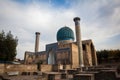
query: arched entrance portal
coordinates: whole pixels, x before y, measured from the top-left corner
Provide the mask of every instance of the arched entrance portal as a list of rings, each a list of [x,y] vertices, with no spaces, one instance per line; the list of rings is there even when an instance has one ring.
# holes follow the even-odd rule
[[[55,56],[53,52],[51,50],[48,54],[48,64],[55,64]]]

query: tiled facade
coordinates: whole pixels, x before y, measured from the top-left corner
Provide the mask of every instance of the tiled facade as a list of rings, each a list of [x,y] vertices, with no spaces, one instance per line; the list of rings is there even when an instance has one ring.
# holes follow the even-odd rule
[[[73,42],[71,43],[64,44],[60,43],[54,43],[46,45],[46,51],[38,52],[37,53],[31,52],[26,52],[25,55],[25,63],[28,64],[32,64],[40,62],[42,62],[42,64],[50,64],[48,61],[50,55],[48,54],[53,54],[54,59],[54,63],[51,64],[69,64],[73,65],[73,67],[75,67],[79,66],[79,62],[78,49],[76,43],[77,42]],[[96,54],[94,46],[92,42],[92,40],[85,40],[83,41],[82,41],[84,60],[84,65],[87,66],[97,65],[96,60]]]
[[[47,44],[46,46],[46,50],[44,51],[38,52],[39,42],[39,38],[40,34],[39,32],[35,32],[37,33],[36,36],[35,48],[35,52],[25,52],[25,64],[32,64],[36,63],[47,64],[59,64],[68,65],[68,64],[72,66],[73,68],[86,66],[90,66],[97,65],[97,60],[96,51],[94,46],[92,40],[87,40],[81,41],[81,36],[80,23],[80,19],[79,17],[75,17],[73,20],[75,23],[76,40],[74,43],[74,41],[75,37],[74,39],[74,32],[70,28],[66,26],[59,29],[57,33],[57,42],[55,43]]]

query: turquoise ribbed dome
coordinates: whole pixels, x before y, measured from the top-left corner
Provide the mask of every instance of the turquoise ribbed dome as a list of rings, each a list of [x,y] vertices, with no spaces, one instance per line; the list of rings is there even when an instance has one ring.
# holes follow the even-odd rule
[[[70,40],[72,40],[73,42],[74,38],[74,34],[72,30],[68,27],[65,26],[65,27],[60,28],[57,33],[57,41]]]

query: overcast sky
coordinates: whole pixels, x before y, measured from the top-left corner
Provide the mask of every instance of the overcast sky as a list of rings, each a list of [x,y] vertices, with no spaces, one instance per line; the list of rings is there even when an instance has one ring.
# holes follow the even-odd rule
[[[96,50],[107,49],[120,49],[120,0],[0,0],[0,33],[3,29],[6,33],[9,31],[11,31],[13,35],[18,37],[19,41],[18,40],[17,53],[17,58],[23,59],[25,51],[30,51],[34,52],[35,40],[35,32],[39,32],[41,33],[40,38],[40,49],[38,50],[42,51],[45,50],[45,45],[48,44],[56,42],[56,34],[59,29],[64,26],[67,26],[71,28],[74,32],[75,33],[73,18],[77,16],[81,18],[80,24],[81,26],[82,40],[91,39],[92,39],[95,46]]]

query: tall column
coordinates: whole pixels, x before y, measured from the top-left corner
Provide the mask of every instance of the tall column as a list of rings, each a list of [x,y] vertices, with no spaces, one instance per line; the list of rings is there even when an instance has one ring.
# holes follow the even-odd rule
[[[35,45],[35,52],[38,52],[39,48],[39,41],[40,33],[38,32],[34,33],[36,34],[36,38]]]
[[[75,23],[76,36],[76,40],[78,47],[79,61],[80,67],[83,67],[84,66],[83,57],[83,51],[81,37],[80,24],[80,18],[78,17],[76,17],[73,19]]]

